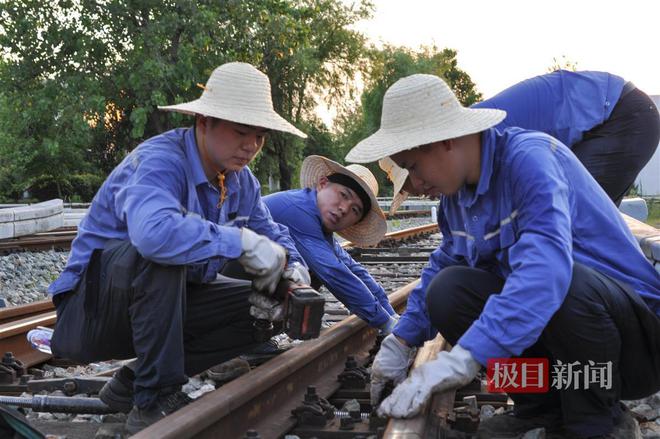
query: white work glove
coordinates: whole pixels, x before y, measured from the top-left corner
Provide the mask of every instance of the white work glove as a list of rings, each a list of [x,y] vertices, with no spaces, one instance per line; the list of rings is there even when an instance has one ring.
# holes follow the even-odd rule
[[[298,262],[294,262],[286,268],[282,277],[291,281],[297,284],[303,284],[309,286],[311,285],[311,278],[309,273],[305,266]]]
[[[250,308],[250,315],[257,319],[267,320],[272,322],[284,320],[284,307],[282,303],[270,297],[255,291],[248,296],[248,302],[252,305]]]
[[[394,334],[390,334],[382,341],[381,346],[373,362],[371,369],[371,382],[370,393],[372,407],[376,407],[380,401],[380,397],[387,382],[391,380],[396,385],[403,381],[406,377],[408,368],[411,362],[413,348],[405,345],[397,339]]]
[[[241,235],[242,253],[238,260],[247,272],[255,276],[252,282],[255,289],[259,291],[264,291],[272,294],[275,290],[284,270],[286,263],[286,251],[282,246],[261,235],[257,234],[249,229],[245,228],[241,228]]]
[[[444,351],[439,353],[436,359],[428,362],[414,369],[408,378],[395,388],[390,396],[385,399],[377,410],[378,415],[382,417],[409,418],[419,414],[424,404],[434,392],[441,392],[461,387],[467,384],[477,375],[481,366],[472,356],[470,352],[457,344],[450,352]]]
[[[379,335],[382,336],[386,336],[392,333],[392,332],[394,328],[398,322],[400,316],[397,314],[393,314],[395,315],[390,315],[388,320],[382,325],[379,328]]]

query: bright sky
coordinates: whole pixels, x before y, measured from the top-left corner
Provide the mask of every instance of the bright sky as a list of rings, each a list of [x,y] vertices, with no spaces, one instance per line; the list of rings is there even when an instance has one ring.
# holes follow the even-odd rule
[[[660,1],[654,0],[556,0],[543,2],[531,0],[374,0],[376,11],[372,19],[359,24],[358,28],[375,42],[383,42],[415,48],[435,44],[440,48],[448,47],[457,50],[459,66],[469,74],[480,92],[487,98],[523,79],[545,73],[556,57],[562,64],[564,59],[577,64],[577,70],[600,70],[614,73],[634,82],[639,88],[651,95],[660,95]]]

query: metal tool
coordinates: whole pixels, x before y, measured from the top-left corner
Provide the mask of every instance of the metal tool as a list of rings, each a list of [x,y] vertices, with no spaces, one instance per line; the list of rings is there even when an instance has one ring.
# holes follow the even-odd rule
[[[294,283],[287,279],[281,279],[272,297],[284,304],[284,310],[283,331],[293,339],[307,340],[318,337],[320,333],[325,300],[321,294],[309,286]],[[274,329],[273,323],[267,320],[258,319],[254,321],[255,337],[260,341],[266,341],[273,335]]]

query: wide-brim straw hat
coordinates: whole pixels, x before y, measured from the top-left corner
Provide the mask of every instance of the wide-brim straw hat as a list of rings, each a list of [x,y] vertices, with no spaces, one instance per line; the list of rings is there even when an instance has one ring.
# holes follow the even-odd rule
[[[372,162],[399,152],[435,142],[456,138],[482,131],[495,125],[505,118],[506,111],[494,109],[475,109],[463,107],[447,84],[437,76],[425,74],[415,74],[396,81],[384,95],[380,129],[359,143],[349,151],[346,160],[350,162],[365,163]]]
[[[178,112],[186,114],[207,116],[247,125],[259,127],[290,133],[303,138],[307,137],[305,133],[299,130],[274,111],[272,102],[271,87],[268,77],[250,64],[238,62],[232,62],[217,67],[212,73],[207,82],[201,97],[189,102],[166,106],[158,106],[161,110]]]
[[[316,187],[319,179],[336,173],[345,175],[356,181],[369,197],[371,202],[371,208],[361,221],[352,226],[337,232],[337,234],[359,246],[372,246],[380,242],[387,230],[387,225],[385,216],[378,204],[377,198],[378,190],[378,184],[376,179],[369,169],[363,166],[354,164],[345,166],[324,157],[316,155],[306,157],[301,166],[300,182],[303,187]]]
[[[390,214],[396,212],[401,205],[407,198],[410,194],[406,191],[402,189],[409,175],[408,171],[400,167],[389,157],[386,157],[378,161],[379,167],[386,173],[388,178],[393,184],[393,199],[389,211]]]

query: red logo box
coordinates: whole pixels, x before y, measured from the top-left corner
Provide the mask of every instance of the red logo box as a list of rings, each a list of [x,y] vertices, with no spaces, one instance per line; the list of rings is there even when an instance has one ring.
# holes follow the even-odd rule
[[[488,360],[487,368],[488,392],[497,393],[505,392],[508,393],[546,393],[549,389],[549,360],[546,358],[497,358]]]

